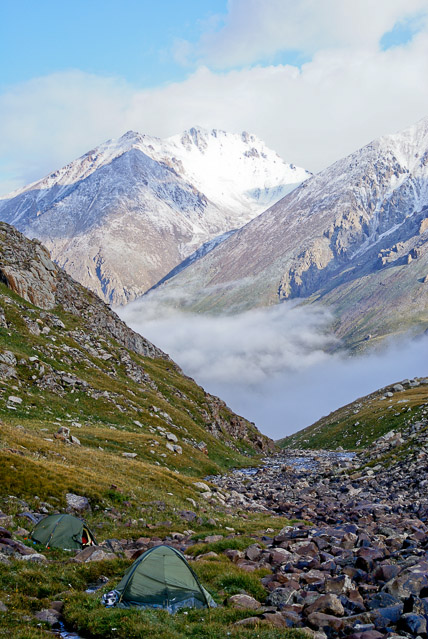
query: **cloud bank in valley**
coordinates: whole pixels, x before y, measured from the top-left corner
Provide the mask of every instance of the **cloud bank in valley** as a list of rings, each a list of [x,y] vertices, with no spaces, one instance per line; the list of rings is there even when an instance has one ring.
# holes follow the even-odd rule
[[[403,379],[427,375],[428,337],[392,343],[380,352],[358,357],[349,357],[343,354],[331,354],[331,350],[340,344],[328,332],[330,314],[321,307],[296,307],[290,303],[269,308],[252,310],[238,315],[216,316],[202,316],[181,312],[163,304],[159,294],[154,292],[120,310],[121,317],[132,327],[167,352],[182,368],[208,391],[221,397],[236,412],[255,422],[261,431],[276,439],[295,432],[341,406],[383,386]]]

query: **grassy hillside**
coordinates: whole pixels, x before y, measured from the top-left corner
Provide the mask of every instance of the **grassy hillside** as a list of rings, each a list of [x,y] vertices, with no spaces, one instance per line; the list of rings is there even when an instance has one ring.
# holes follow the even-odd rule
[[[392,430],[403,431],[409,428],[411,424],[426,417],[428,413],[428,380],[417,380],[409,383],[408,380],[400,383],[404,390],[395,389],[393,385],[384,388],[343,407],[322,418],[310,426],[296,433],[277,442],[281,448],[326,449],[336,450],[340,446],[348,450],[356,450],[366,448],[375,440]]]
[[[45,312],[19,297],[1,283],[0,288],[0,315],[4,315],[4,325],[0,327],[0,417],[2,421],[0,439],[0,498],[10,494],[34,502],[34,495],[61,508],[65,506],[65,493],[72,492],[88,496],[93,507],[110,507],[121,501],[139,504],[163,499],[169,511],[198,494],[193,485],[197,478],[249,463],[248,455],[254,455],[256,451],[247,441],[234,439],[226,430],[210,432],[211,424],[217,419],[217,430],[235,417],[221,402],[215,403],[194,381],[187,377],[168,359],[144,357],[124,348],[115,339],[85,334],[82,320],[57,308],[53,314]],[[70,435],[80,440],[74,444],[54,437],[61,427],[70,428]]]

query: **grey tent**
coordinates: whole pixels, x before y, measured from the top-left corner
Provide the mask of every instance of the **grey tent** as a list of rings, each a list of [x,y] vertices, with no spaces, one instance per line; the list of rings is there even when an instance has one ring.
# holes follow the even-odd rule
[[[196,575],[180,551],[166,545],[160,545],[148,550],[137,559],[128,569],[115,590],[104,596],[103,601],[106,605],[115,605],[121,607],[127,607],[136,606],[144,608],[148,607],[165,609],[172,613],[183,607],[196,608],[217,607],[211,596],[200,583]]]
[[[56,514],[47,516],[36,525],[31,534],[31,539],[48,547],[55,547],[69,550],[76,549],[82,549],[84,546],[97,544],[95,538],[85,522],[69,514]]]

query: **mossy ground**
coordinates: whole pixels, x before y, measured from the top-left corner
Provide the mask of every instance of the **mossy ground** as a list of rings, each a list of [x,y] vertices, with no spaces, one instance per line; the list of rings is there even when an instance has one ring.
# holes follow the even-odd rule
[[[391,430],[402,431],[408,428],[410,424],[427,417],[428,411],[428,384],[422,384],[419,386],[407,388],[402,391],[394,392],[392,397],[385,397],[385,389],[369,395],[343,407],[297,433],[279,441],[279,445],[284,448],[325,449],[334,450],[341,446],[346,450],[355,450],[367,448],[372,442]]]
[[[161,611],[145,611],[129,609],[106,609],[100,604],[101,595],[118,583],[131,561],[119,558],[84,564],[74,563],[70,552],[54,549],[48,549],[35,545],[34,550],[41,552],[49,559],[48,563],[28,563],[21,560],[14,560],[8,565],[0,564],[0,599],[8,608],[7,612],[0,612],[0,637],[34,638],[51,636],[34,616],[37,611],[49,607],[51,602],[59,600],[64,602],[63,612],[67,627],[75,629],[82,637],[93,638],[144,639],[149,636],[164,639],[174,637],[179,639],[192,638],[222,639],[226,636],[241,638],[258,636],[262,639],[276,639],[290,635],[299,638],[301,633],[294,631],[290,633],[262,626],[252,630],[233,626],[234,622],[254,614],[228,608],[226,604],[228,596],[244,592],[263,602],[267,595],[260,578],[270,573],[268,568],[262,568],[249,573],[234,564],[221,553],[226,548],[245,547],[252,543],[260,543],[260,531],[252,537],[228,538],[214,544],[198,544],[189,550],[191,555],[216,549],[218,556],[192,562],[192,567],[205,587],[210,591],[218,605],[217,609],[181,612],[173,616]],[[276,532],[286,521],[279,518],[264,519],[260,516],[249,522],[249,529],[268,523],[276,525]],[[86,589],[102,576],[109,578],[107,584],[94,593],[85,593]]]

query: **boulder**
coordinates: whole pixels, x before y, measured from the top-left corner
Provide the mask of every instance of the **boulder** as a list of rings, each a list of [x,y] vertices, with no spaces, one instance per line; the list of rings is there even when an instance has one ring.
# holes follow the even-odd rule
[[[96,546],[90,546],[85,548],[81,551],[74,557],[74,561],[81,563],[86,563],[94,561],[101,561],[107,559],[112,559],[116,557],[115,553],[110,553],[106,552],[103,548]]]
[[[194,482],[193,484],[198,490],[206,492],[211,492],[211,490],[209,486],[203,482]]]
[[[228,600],[228,605],[234,608],[241,610],[257,610],[261,608],[261,604],[254,598],[248,595],[244,594],[237,594],[232,596]]]
[[[250,617],[238,621],[233,624],[234,626],[255,627],[259,626],[261,622],[261,618],[259,617]]]
[[[33,554],[33,549],[27,546],[21,542],[13,539],[9,535],[8,537],[0,538],[0,546],[5,550],[10,549],[11,552],[14,552],[22,556]]]
[[[29,562],[41,563],[47,561],[47,559],[43,554],[37,553],[30,553],[32,554],[23,555],[18,557],[18,559]]]
[[[308,616],[315,612],[319,612],[329,614],[336,616],[343,616],[345,611],[341,602],[338,596],[334,594],[328,594],[319,596],[316,601],[307,607],[304,612]]]
[[[327,634],[330,634],[332,630],[336,632],[342,631],[345,627],[345,623],[343,619],[330,615],[319,612],[314,612],[307,617],[309,624],[315,628],[321,628],[326,630]]]
[[[356,587],[351,578],[347,574],[343,574],[336,577],[330,578],[326,578],[325,583],[325,592],[339,595],[342,594],[349,594],[350,591],[355,590]]]
[[[258,563],[248,560],[243,559],[239,559],[236,563],[236,565],[246,572],[253,572],[259,568],[260,567]]]
[[[202,555],[198,555],[195,559],[197,561],[215,558],[218,558],[219,556],[218,554],[212,551],[209,551],[211,552],[200,554]]]
[[[371,610],[393,606],[400,603],[400,599],[388,593],[384,592],[379,592],[369,598],[367,602],[366,601],[367,608]]]
[[[267,599],[268,605],[274,606],[280,608],[293,602],[293,598],[297,591],[291,587],[284,588],[280,586],[270,593]]]
[[[419,597],[422,589],[428,588],[428,562],[423,562],[420,567],[416,565],[399,574],[397,577],[387,582],[383,588],[384,591],[403,600],[413,595]]]
[[[397,625],[397,629],[406,633],[408,633],[414,636],[426,636],[427,630],[427,622],[425,616],[412,613],[404,613],[399,619]]]
[[[65,426],[61,426],[55,435],[56,438],[61,439],[59,438],[64,438],[64,440],[68,440],[70,437],[70,428],[69,428]]]
[[[205,537],[204,541],[207,543],[214,543],[222,540],[223,539],[223,535],[209,535]]]
[[[279,612],[267,612],[261,615],[261,625],[269,625],[278,628],[288,628],[289,624],[284,616]]]
[[[401,570],[399,566],[392,564],[385,564],[378,566],[375,570],[373,574],[376,580],[386,582],[391,580],[399,574]]]
[[[188,522],[191,522],[196,520],[197,519],[197,515],[194,511],[184,510],[179,512],[179,514],[180,518]]]
[[[43,609],[35,614],[36,619],[43,622],[48,624],[52,629],[60,628],[61,624],[61,620],[62,616],[61,613],[54,609]]]
[[[69,514],[74,512],[79,513],[92,510],[90,506],[89,501],[86,497],[70,493],[66,493],[66,499],[67,507],[66,509]]]
[[[245,557],[250,560],[253,561],[257,561],[259,558],[261,553],[261,549],[257,544],[253,544],[247,548],[245,552]]]
[[[295,555],[289,551],[285,549],[281,548],[276,548],[271,551],[269,559],[272,564],[284,564],[290,562]]]

